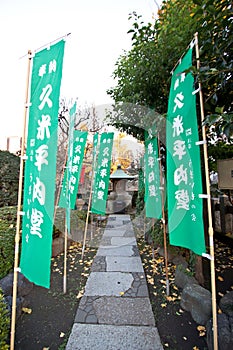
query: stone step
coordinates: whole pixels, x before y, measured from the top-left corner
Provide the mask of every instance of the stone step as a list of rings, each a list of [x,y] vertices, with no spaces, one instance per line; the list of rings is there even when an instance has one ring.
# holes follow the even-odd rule
[[[126,325],[122,326],[110,325],[83,324],[75,323],[73,327],[72,332],[65,350],[137,350],[163,350],[157,328],[144,326],[130,326]]]

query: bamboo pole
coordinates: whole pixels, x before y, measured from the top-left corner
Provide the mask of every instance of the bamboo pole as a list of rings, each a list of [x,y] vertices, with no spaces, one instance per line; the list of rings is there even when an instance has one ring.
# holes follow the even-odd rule
[[[215,273],[214,250],[214,241],[213,237],[214,233],[213,229],[212,220],[211,196],[210,191],[209,170],[208,163],[208,157],[206,137],[206,129],[203,123],[204,119],[204,105],[203,101],[202,86],[199,80],[199,87],[200,107],[201,115],[202,129],[202,133],[204,144],[203,143],[204,157],[205,174],[206,182],[207,197],[208,219],[208,232],[209,236],[210,256],[211,278],[212,302],[213,326],[213,330],[214,350],[218,350],[218,342],[217,317],[216,296],[216,290]],[[198,33],[195,33],[195,44],[196,54],[197,66],[198,72],[200,69],[200,62],[198,42]]]
[[[94,169],[92,172],[91,183],[90,194],[88,203],[87,214],[86,218],[84,234],[83,243],[82,249],[81,260],[83,260],[85,247],[87,234],[88,223],[90,210],[91,203],[92,197],[93,180],[94,176]]]
[[[165,207],[164,188],[164,182],[162,174],[162,168],[161,153],[160,142],[159,133],[158,136],[158,144],[159,158],[160,178],[161,193],[162,209],[162,218],[163,228],[164,248],[165,263],[166,283],[166,293],[168,297],[170,293],[169,288],[168,266],[168,261],[167,242],[166,226]]]
[[[152,239],[152,257],[154,260],[155,256],[154,243]],[[151,222],[152,220],[152,233],[154,230],[155,222],[155,218],[152,218]]]
[[[66,208],[64,212],[65,216],[65,227],[64,246],[64,263],[63,282],[63,293],[66,294],[67,290],[67,234],[68,236],[67,229],[67,215]],[[68,156],[68,144],[66,147],[66,152],[64,164],[62,170],[62,172],[59,183],[58,191],[55,203],[54,216],[54,224],[55,222],[55,221],[58,205],[62,187],[62,180],[64,177],[65,170]]]
[[[93,232],[94,220],[93,215],[91,212],[91,241],[93,238]]]
[[[67,236],[68,236],[67,229],[67,211],[66,208],[64,212],[65,216],[65,226],[64,245],[64,264],[63,283],[63,293],[66,294],[67,288],[67,281],[66,283],[67,277]],[[58,191],[55,203],[54,216],[53,220],[55,224],[55,221],[58,205],[62,187],[62,180],[64,176],[67,160],[67,153],[68,145],[66,148],[66,154],[64,163],[61,176],[60,178]]]
[[[69,211],[69,207],[68,209],[65,209],[65,217],[66,215],[65,222],[65,229],[64,246],[64,264],[63,281],[63,293],[66,294],[67,290],[67,245],[68,235],[67,220],[67,216],[70,215],[66,212]]]
[[[60,196],[62,187],[62,181],[64,177],[65,170],[68,156],[67,151],[68,153],[68,146],[67,144],[65,151],[65,159],[63,164],[62,171],[59,181],[59,185],[57,195],[55,202],[54,218],[54,222],[55,222],[56,214],[58,206]]]
[[[88,223],[90,211],[90,209],[92,197],[93,184],[95,168],[96,159],[96,155],[95,154],[93,168],[91,179],[91,181],[90,194],[88,203],[87,214],[86,218],[84,234],[82,250],[81,256],[81,260],[83,260],[85,247],[87,234]]]
[[[81,258],[81,260],[83,260],[85,247],[87,234],[87,230],[89,217],[91,204],[93,188],[93,183],[95,170],[97,157],[97,152],[98,146],[96,148],[95,154],[93,153],[93,169],[92,173],[91,180],[90,194],[88,203],[87,214],[86,218],[84,234],[83,243]],[[93,142],[93,150],[94,152],[94,140]],[[98,141],[97,144],[98,145]]]
[[[20,217],[23,213],[20,211],[21,207],[22,197],[23,183],[24,161],[25,146],[26,134],[26,128],[28,109],[28,102],[29,84],[31,64],[31,52],[29,49],[28,54],[28,62],[26,82],[25,105],[23,123],[23,130],[21,146],[20,168],[19,179],[18,197],[17,210],[17,218],[16,229],[15,242],[14,265],[13,290],[12,299],[11,329],[10,344],[10,350],[14,349],[15,335],[16,313],[17,304],[16,306],[17,297],[17,285],[18,281],[19,261],[19,253],[20,231]]]
[[[63,283],[63,293],[66,294],[67,290],[67,256],[68,236],[68,219],[69,221],[69,231],[70,229],[70,213],[71,215],[70,206],[70,199],[69,182],[69,178],[71,171],[71,165],[73,153],[72,151],[72,156],[70,155],[71,150],[71,146],[73,149],[73,130],[71,130],[71,115],[70,117],[69,134],[67,147],[66,156],[67,167],[66,188],[66,200],[68,197],[67,206],[65,209],[65,227],[64,248],[64,262]],[[71,138],[71,134],[72,132],[72,136]]]
[[[67,235],[68,237],[67,228],[67,210],[66,207],[64,212],[65,216],[65,226],[64,245],[64,264],[63,283],[63,293],[65,294],[67,290],[67,282],[66,284],[67,276]],[[58,206],[60,196],[62,187],[62,180],[64,177],[66,166],[67,161],[68,157],[68,146],[67,144],[66,151],[66,152],[64,164],[62,169],[62,173],[59,182],[59,186],[57,195],[55,203],[54,215],[53,220],[55,224],[55,222],[56,214]]]

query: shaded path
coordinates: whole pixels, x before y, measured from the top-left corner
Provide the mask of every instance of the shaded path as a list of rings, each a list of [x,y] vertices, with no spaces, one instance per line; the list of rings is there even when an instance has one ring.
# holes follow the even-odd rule
[[[71,334],[69,338],[66,350],[116,350],[163,350],[155,322],[149,298],[146,280],[138,250],[135,235],[129,215],[110,215],[96,256],[92,265],[92,271],[87,281],[84,294],[79,304]]]

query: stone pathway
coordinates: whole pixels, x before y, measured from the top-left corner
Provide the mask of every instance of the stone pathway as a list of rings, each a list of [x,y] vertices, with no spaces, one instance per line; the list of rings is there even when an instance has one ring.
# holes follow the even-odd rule
[[[163,350],[155,322],[149,298],[146,280],[140,257],[132,224],[129,215],[110,215],[96,256],[93,262],[91,273],[87,281],[84,294],[79,304],[71,334],[69,338],[66,350]]]

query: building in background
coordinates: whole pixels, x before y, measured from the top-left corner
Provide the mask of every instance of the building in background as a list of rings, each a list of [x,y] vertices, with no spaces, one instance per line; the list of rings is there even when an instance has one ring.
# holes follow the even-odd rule
[[[22,137],[18,136],[7,136],[4,141],[2,140],[1,139],[0,149],[2,150],[6,150],[10,152],[10,153],[17,154],[20,152],[22,143]]]

